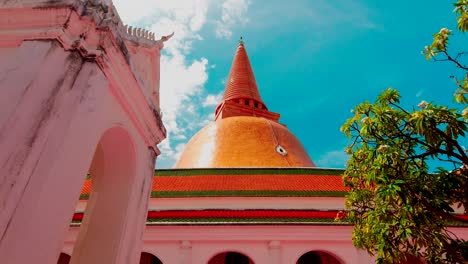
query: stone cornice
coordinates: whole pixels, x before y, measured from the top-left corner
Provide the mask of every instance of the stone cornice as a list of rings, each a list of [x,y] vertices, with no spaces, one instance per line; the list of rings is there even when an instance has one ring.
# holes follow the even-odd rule
[[[148,71],[154,75],[159,74],[159,56],[165,39],[155,40],[154,34],[142,29],[131,28],[123,25],[114,7],[101,1],[21,1],[0,1],[0,46],[16,46],[26,40],[57,40],[65,50],[77,51],[86,59],[95,61],[109,80],[111,92],[128,115],[140,134],[154,151],[159,154],[156,144],[166,137],[166,132],[160,116],[158,92],[159,88],[159,78],[143,83],[136,72],[132,70],[132,65],[141,63],[149,67]],[[137,53],[144,53],[146,56],[136,57]]]

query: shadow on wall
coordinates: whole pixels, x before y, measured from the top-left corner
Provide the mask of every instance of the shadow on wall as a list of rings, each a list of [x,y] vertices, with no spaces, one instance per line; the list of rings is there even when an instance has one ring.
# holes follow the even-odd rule
[[[149,253],[143,252],[141,253],[140,262],[138,263],[143,264],[162,264],[162,262],[155,256]],[[63,253],[61,253],[58,260],[57,264],[69,264],[71,257],[70,255]]]
[[[226,252],[215,255],[213,258],[212,257],[208,263],[209,264],[254,264],[254,263],[249,257],[237,252]]]
[[[311,251],[304,254],[298,259],[297,264],[341,264],[342,262],[335,257],[328,253],[320,251]]]
[[[60,254],[57,264],[68,264],[70,261],[71,256],[67,254],[63,253],[60,253]]]
[[[408,255],[407,258],[407,260],[399,263],[397,264],[423,264],[427,263],[425,261],[420,259],[420,258],[410,255]]]

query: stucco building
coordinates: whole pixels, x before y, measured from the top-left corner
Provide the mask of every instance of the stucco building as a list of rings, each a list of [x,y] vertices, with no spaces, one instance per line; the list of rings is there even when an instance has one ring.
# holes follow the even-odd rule
[[[157,39],[148,31],[123,25],[110,1],[42,0],[0,1],[0,256],[0,263],[16,264],[33,263],[57,263],[87,173],[93,174],[93,194],[88,201],[87,221],[81,225],[81,231],[75,241],[72,263],[135,263],[139,260],[142,245],[141,238],[145,223],[156,157],[160,152],[156,146],[167,135],[160,116],[159,101],[159,57],[165,38]],[[118,205],[119,210],[112,210]]]
[[[317,168],[300,142],[262,98],[243,41],[237,47],[222,99],[215,111],[213,121],[193,136],[173,169],[154,170],[155,159],[160,153],[156,145],[167,136],[159,110],[159,65],[160,51],[170,36],[155,40],[154,34],[142,29],[125,26],[109,1],[42,0],[0,1],[0,150],[0,263],[76,263],[209,264],[317,264],[372,263],[372,258],[351,244],[352,225],[334,221],[343,207],[346,190],[341,179],[342,170]],[[452,231],[468,239],[467,229],[453,227]]]

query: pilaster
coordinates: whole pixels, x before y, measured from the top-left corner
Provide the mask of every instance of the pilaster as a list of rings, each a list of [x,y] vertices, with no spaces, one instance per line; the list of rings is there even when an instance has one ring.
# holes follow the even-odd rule
[[[191,242],[187,240],[184,240],[180,242],[180,264],[191,264],[192,262],[192,246]]]
[[[270,260],[269,263],[274,264],[281,264],[282,262],[281,257],[281,242],[277,240],[273,240],[268,243],[268,246]]]

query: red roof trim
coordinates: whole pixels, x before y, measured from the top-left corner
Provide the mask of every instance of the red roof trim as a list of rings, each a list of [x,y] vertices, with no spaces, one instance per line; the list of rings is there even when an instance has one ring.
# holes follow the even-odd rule
[[[314,211],[292,210],[209,210],[189,211],[177,210],[175,211],[152,211],[148,212],[148,218],[335,218],[338,212],[336,211]]]
[[[198,211],[190,210],[174,210],[172,211],[149,211],[147,215],[147,219],[214,219],[218,218],[223,219],[229,218],[236,219],[308,219],[324,219],[333,220],[337,218],[342,219],[346,217],[346,212],[338,211],[299,210],[196,210]],[[77,222],[82,222],[85,213],[75,213],[73,216],[72,221]],[[468,221],[468,215],[455,214],[455,217],[457,217]]]
[[[169,211],[148,211],[147,218],[157,219],[158,218],[304,218],[327,219],[332,219],[336,218],[340,211],[330,211],[308,210],[173,210]],[[75,221],[80,221],[83,219],[84,213],[75,213],[72,220]],[[344,215],[340,215],[341,218]]]

